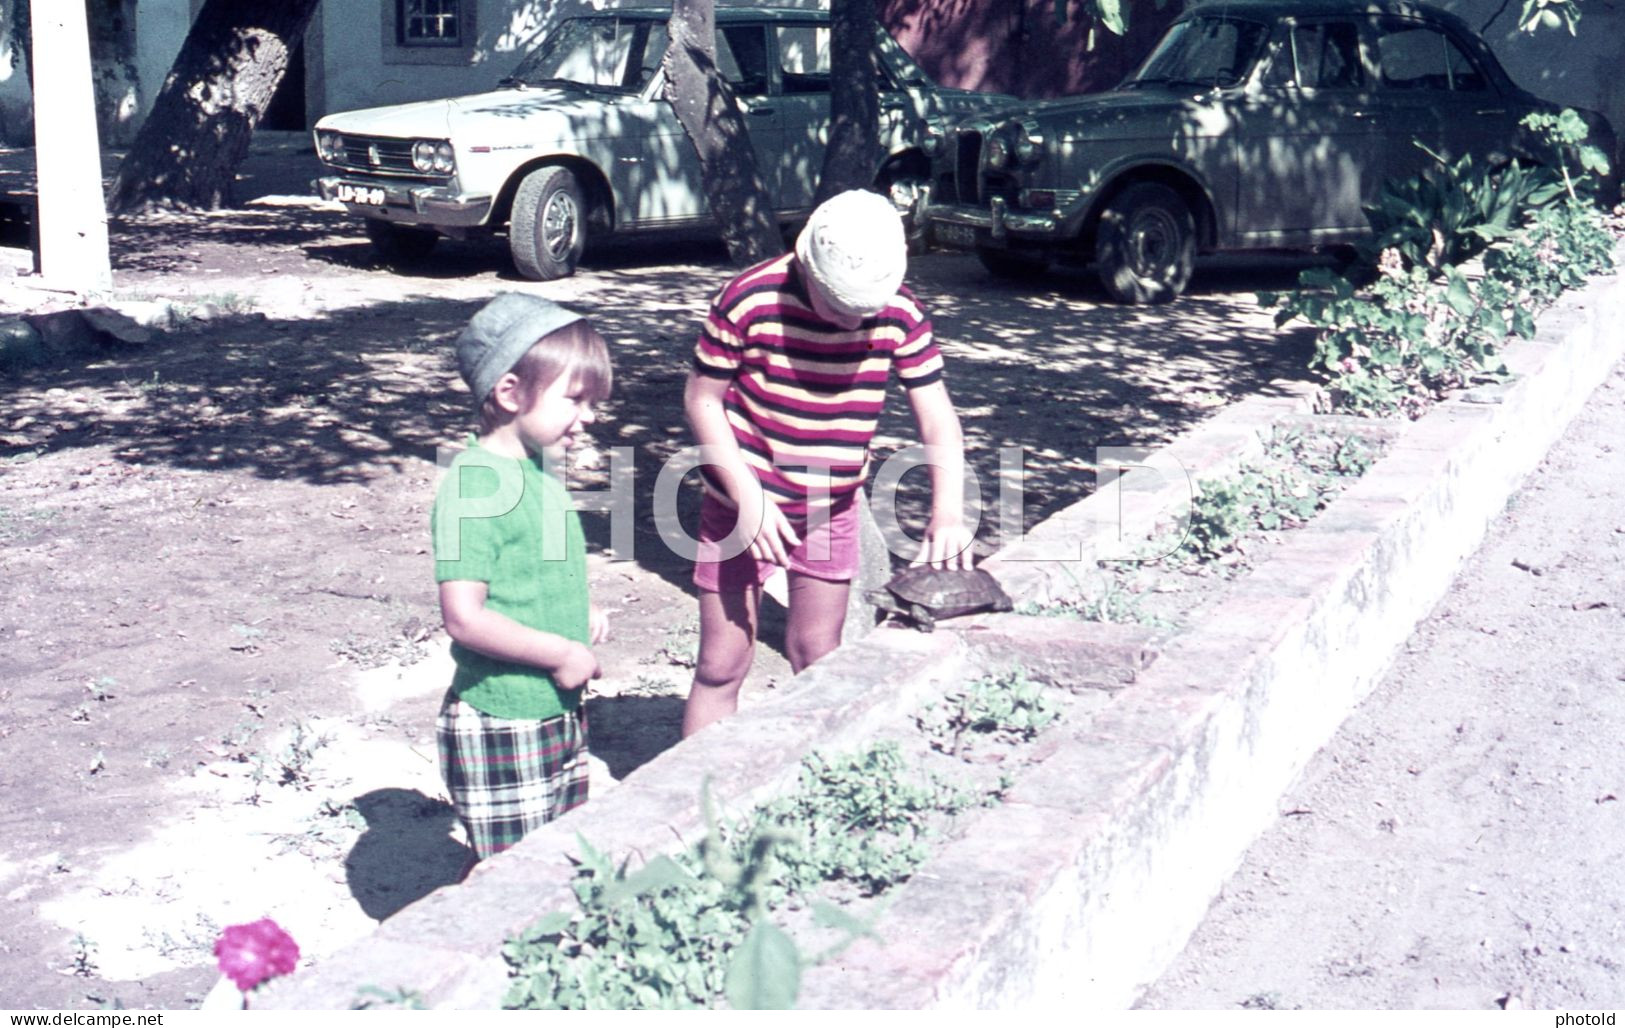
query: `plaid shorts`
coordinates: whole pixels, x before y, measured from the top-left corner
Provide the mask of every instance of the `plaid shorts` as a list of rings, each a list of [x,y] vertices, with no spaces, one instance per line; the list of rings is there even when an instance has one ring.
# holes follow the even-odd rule
[[[517,843],[526,833],[588,801],[587,727],[584,709],[543,720],[497,718],[487,714],[448,694],[437,719],[437,738],[442,774],[453,804],[466,829],[470,844],[481,861]]]

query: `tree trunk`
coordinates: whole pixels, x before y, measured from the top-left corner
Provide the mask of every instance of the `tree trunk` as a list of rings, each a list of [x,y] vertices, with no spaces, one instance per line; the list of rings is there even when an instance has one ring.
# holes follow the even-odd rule
[[[29,83],[29,94],[31,98],[34,94],[34,64],[32,48],[31,0],[11,0],[12,16],[12,33],[13,45],[20,50],[22,64]],[[14,67],[17,59],[14,55],[13,60]]]
[[[131,142],[134,117],[139,108],[139,76],[135,61],[135,0],[90,0],[87,11],[91,62],[95,80],[97,124],[101,140],[105,145],[123,145]]]
[[[871,186],[879,161],[879,103],[874,34],[877,29],[875,0],[831,0],[831,127],[815,203],[847,190]]]
[[[757,166],[746,123],[732,92],[716,66],[714,0],[674,0],[669,45],[663,60],[666,79],[666,97],[695,148],[701,168],[702,183],[709,206],[719,224],[732,260],[743,267],[782,253],[783,247],[766,185]]]
[[[85,8],[76,1],[31,0],[32,57],[38,60],[35,75],[36,177],[40,272],[51,286],[84,293],[112,287],[106,213],[101,201],[102,171],[96,124]]]
[[[254,129],[286,71],[291,51],[303,35],[319,0],[206,0],[117,176],[109,199],[112,210],[121,212],[141,207],[162,206],[214,209],[227,204],[236,169],[247,152]]]

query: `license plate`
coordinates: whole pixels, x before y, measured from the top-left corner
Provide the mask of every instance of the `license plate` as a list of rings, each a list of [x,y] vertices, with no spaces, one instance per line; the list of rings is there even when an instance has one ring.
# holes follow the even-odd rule
[[[950,223],[939,223],[934,226],[935,239],[939,243],[948,247],[967,249],[974,249],[976,242],[976,230],[972,226]]]
[[[336,194],[336,199],[341,202],[372,206],[382,206],[385,202],[385,190],[381,187],[364,187],[342,182],[337,185]]]

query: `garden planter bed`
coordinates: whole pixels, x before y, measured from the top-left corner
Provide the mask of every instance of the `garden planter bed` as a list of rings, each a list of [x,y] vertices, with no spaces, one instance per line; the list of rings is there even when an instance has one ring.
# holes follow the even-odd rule
[[[1492,518],[1615,361],[1625,340],[1612,330],[1625,305],[1613,276],[1562,299],[1541,317],[1538,337],[1505,350],[1514,382],[1442,402],[1415,423],[1394,425],[1386,454],[1306,527],[1281,534],[1249,573],[1224,582],[1225,598],[1178,631],[1008,614],[971,619],[929,635],[889,628],[836,652],[775,696],[649,762],[614,790],[482,867],[463,885],[442,890],[384,922],[372,938],[267,989],[256,1006],[331,1008],[354,1005],[365,989],[407,990],[432,1007],[498,1006],[509,985],[501,944],[549,910],[567,907],[577,834],[612,856],[648,857],[693,843],[704,833],[699,786],[709,776],[718,804],[737,811],[789,787],[802,756],[895,733],[925,704],[980,674],[1018,664],[1068,695],[1062,720],[1040,736],[1000,804],[971,813],[910,880],[892,890],[878,933],[805,976],[799,1005],[811,1007],[987,1007],[1058,1001],[1090,1006],[1125,1006],[1182,945],[1251,839],[1275,817],[1278,794],[1388,665],[1391,654],[1441,594]],[[1052,518],[988,564],[1020,604],[1064,600],[1076,581],[1045,549],[1062,543],[1081,557],[1118,552],[1126,524],[1150,530],[1171,506],[1190,497],[1187,480],[1128,475],[1121,496],[1094,496]],[[1307,415],[1313,396],[1299,387],[1231,407],[1160,452],[1201,481],[1225,474],[1261,453],[1271,428]]]

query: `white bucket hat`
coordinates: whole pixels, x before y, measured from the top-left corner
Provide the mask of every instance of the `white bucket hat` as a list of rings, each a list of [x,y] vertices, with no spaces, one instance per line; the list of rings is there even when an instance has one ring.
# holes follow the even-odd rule
[[[796,242],[796,255],[801,265],[833,309],[845,315],[867,317],[883,309],[897,294],[907,268],[907,248],[901,218],[891,202],[878,194],[862,190],[852,190],[835,195],[814,210]]]

